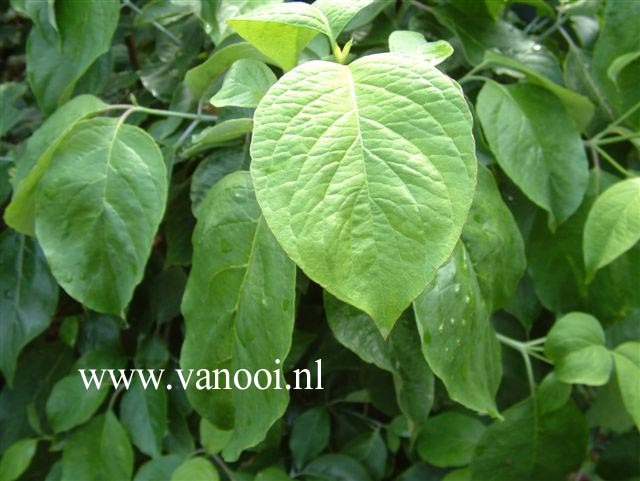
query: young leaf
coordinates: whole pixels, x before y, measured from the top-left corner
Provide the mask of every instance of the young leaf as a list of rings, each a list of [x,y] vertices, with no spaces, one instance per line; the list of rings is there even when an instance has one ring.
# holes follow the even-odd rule
[[[0,319],[0,369],[9,385],[13,386],[14,375],[18,356],[24,347],[48,327],[56,308],[58,297],[58,287],[50,272],[43,255],[35,240],[7,230],[0,237]]]
[[[329,326],[338,341],[356,354],[363,360],[389,372],[393,375],[396,396],[400,409],[409,421],[411,433],[414,437],[427,420],[433,403],[434,395],[434,377],[422,354],[414,320],[408,315],[401,317],[395,325],[387,340],[383,338],[368,315],[350,305],[340,301],[325,291],[324,298],[324,305]]]
[[[585,224],[583,245],[585,266],[587,270],[587,278],[591,280],[597,270],[610,263],[632,247],[640,240],[640,178],[632,178],[617,183],[605,191],[597,198],[590,211]]]
[[[527,400],[504,411],[505,420],[496,422],[488,428],[477,446],[471,465],[471,479],[486,481],[532,481],[565,479],[568,473],[578,468],[584,459],[589,434],[586,418],[571,401],[560,409],[538,416],[531,400]]]
[[[217,471],[209,461],[203,457],[194,457],[182,463],[173,473],[171,477],[171,481],[219,481],[219,476]]]
[[[327,19],[322,12],[312,5],[301,2],[271,4],[256,9],[227,21],[237,33],[274,61],[286,71],[293,69],[297,65],[299,54],[318,33],[322,33],[331,38],[331,31]]]
[[[120,4],[117,0],[105,0],[98,2],[72,1],[60,2],[56,9],[56,13],[60,42],[48,35],[43,35],[40,29],[32,28],[27,45],[27,71],[29,83],[42,110],[46,113],[50,113],[69,99],[72,95],[77,82],[98,58],[110,49],[112,37],[118,24]]]
[[[147,389],[143,388],[141,382],[135,382],[123,395],[120,406],[120,416],[122,423],[128,431],[134,445],[143,453],[154,458],[160,457],[162,446],[162,441],[167,431],[167,398],[164,386],[160,385],[160,389],[155,389],[151,386]]]
[[[444,383],[451,398],[471,409],[498,417],[495,398],[502,374],[500,347],[490,321],[490,308],[483,296],[467,249],[462,245],[458,245],[449,261],[438,270],[435,278],[413,302],[423,353],[433,371]]]
[[[241,137],[250,132],[253,127],[253,120],[250,118],[233,118],[221,122],[213,126],[205,128],[202,132],[192,137],[192,141],[193,145],[183,153],[183,157],[190,157],[208,149],[218,146],[223,145],[227,142]]]
[[[127,434],[112,411],[108,411],[103,415],[96,417],[70,436],[65,442],[62,459],[62,481],[79,481],[126,480],[131,479],[133,468],[133,452]]]
[[[422,34],[418,32],[398,30],[392,33],[389,37],[389,48],[390,52],[413,56],[417,56],[434,65],[441,63],[453,54],[453,48],[448,42],[441,40],[434,42],[427,42]]]
[[[54,154],[54,161],[42,179],[38,188],[38,212],[36,222],[36,232],[52,271],[61,286],[74,298],[96,311],[121,315],[132,297],[134,288],[141,281],[154,237],[164,211],[167,193],[167,175],[161,152],[151,137],[139,128],[124,124],[116,119],[101,118],[83,121],[64,139]]]
[[[0,463],[0,478],[4,481],[16,481],[28,467],[36,451],[38,439],[23,439],[10,446],[2,456]]]
[[[605,385],[609,379],[613,363],[610,354],[604,345],[605,341],[604,333],[597,319],[587,314],[574,312],[566,315],[557,321],[547,335],[547,340],[545,344],[545,354],[555,365],[555,375],[561,382],[594,385]]]
[[[275,75],[265,63],[256,60],[242,59],[235,62],[226,74],[221,88],[210,100],[211,104],[217,107],[232,106],[238,107],[255,108],[264,95],[268,90],[277,80]]]
[[[429,419],[419,436],[416,444],[417,450],[421,458],[438,467],[451,467],[464,466],[470,463],[476,446],[485,431],[485,426],[474,417],[453,411],[446,411]]]
[[[316,407],[306,411],[296,418],[293,424],[289,444],[295,466],[300,469],[311,460],[315,458],[328,446],[330,438],[331,421],[329,413],[325,407]]]
[[[228,369],[231,375],[240,368],[253,372],[273,366],[269,371],[277,370],[276,359],[284,360],[289,350],[292,337],[295,293],[295,267],[276,242],[260,213],[247,172],[235,172],[216,184],[200,207],[198,222],[193,236],[194,250],[193,264],[182,305],[186,326],[186,338],[182,348],[180,363],[183,369]],[[241,451],[260,442],[269,428],[285,411],[289,399],[282,379],[281,390],[274,389],[277,375],[272,373],[274,385],[270,389],[260,390],[253,386],[246,390],[235,389],[231,390],[199,391],[193,388],[186,391],[193,408],[217,427],[234,431],[223,453],[227,459],[237,459]],[[222,387],[225,379],[223,373],[220,377]]]
[[[355,16],[362,10],[380,0],[352,0],[345,2],[342,0],[316,0],[312,5],[323,13],[326,18],[331,33],[330,38],[336,40],[338,36]]]
[[[14,192],[12,200],[5,210],[4,219],[7,224],[17,230],[26,234],[35,235],[35,217],[36,189],[38,184],[48,167],[55,151],[60,143],[79,121],[107,107],[107,105],[97,98],[90,95],[81,95],[69,101],[46,120],[34,133],[27,142],[25,152],[18,157],[14,186]]]
[[[581,203],[588,184],[588,163],[580,136],[564,109],[553,95],[538,87],[525,84],[503,86],[488,80],[478,96],[477,109],[479,118],[492,150],[503,170],[533,202],[549,212],[551,225],[561,223],[574,213]]]
[[[380,54],[362,58],[347,66],[320,61],[308,62],[281,78],[264,97],[255,113],[255,126],[251,146],[251,170],[257,197],[270,228],[286,252],[311,278],[337,297],[368,313],[385,337],[390,332],[396,319],[433,277],[437,268],[448,258],[458,238],[472,199],[477,169],[468,108],[457,84],[427,62],[397,54]]]
[[[640,429],[640,391],[639,387],[640,371],[640,342],[628,342],[619,346],[613,351],[613,355],[615,363],[617,380],[625,407],[633,419],[637,428]]]

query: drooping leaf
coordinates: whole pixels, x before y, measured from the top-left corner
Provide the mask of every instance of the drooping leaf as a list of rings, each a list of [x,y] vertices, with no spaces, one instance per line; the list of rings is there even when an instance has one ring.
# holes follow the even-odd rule
[[[482,293],[472,261],[464,245],[459,244],[449,261],[438,270],[435,278],[413,302],[423,353],[433,371],[444,383],[451,398],[476,411],[494,416],[498,415],[495,398],[502,374],[500,347],[490,321],[490,308]]]
[[[0,463],[0,478],[4,481],[16,481],[29,466],[36,451],[38,439],[23,439],[13,444],[2,456]]]
[[[439,64],[453,54],[453,48],[448,42],[441,40],[434,42],[427,42],[423,35],[417,32],[396,30],[389,37],[389,52],[417,56],[435,65]]]
[[[234,18],[228,21],[236,32],[259,50],[270,58],[286,71],[290,70],[297,65],[299,54],[319,32],[331,37],[331,31],[326,18],[320,10],[312,5],[301,2],[291,2],[266,5]]]
[[[162,441],[167,431],[167,397],[163,385],[158,389],[149,388],[145,390],[141,382],[134,382],[132,386],[123,394],[120,406],[120,416],[122,423],[127,430],[134,445],[142,452],[154,458],[158,458],[161,453]]]
[[[171,481],[219,481],[219,476],[217,471],[209,461],[203,457],[198,456],[187,460],[180,465],[173,473],[171,477]]]
[[[568,383],[595,385],[605,385],[609,379],[613,363],[610,355],[605,346],[605,339],[603,330],[598,320],[588,314],[572,312],[557,320],[548,334],[545,344],[545,353],[548,358],[555,363],[555,375],[561,381]]]
[[[48,168],[54,153],[60,143],[79,121],[107,107],[107,105],[97,98],[89,95],[81,95],[69,101],[46,120],[44,124],[31,136],[27,142],[25,152],[18,158],[14,186],[14,192],[12,200],[5,210],[4,217],[5,222],[18,231],[31,235],[35,234],[35,219],[36,189],[40,180]]]
[[[233,30],[227,22],[229,20],[252,10],[270,4],[281,3],[283,0],[219,0],[215,12],[215,22],[211,24],[211,30],[210,35],[215,45],[219,45],[224,40],[234,34]]]
[[[269,371],[276,370],[275,359],[284,360],[290,347],[293,324],[295,285],[295,267],[278,245],[260,213],[247,172],[235,172],[216,184],[200,207],[198,222],[194,235],[194,260],[182,306],[186,324],[186,338],[182,348],[180,363],[183,369],[228,369],[231,373],[240,368],[253,372],[273,366]],[[218,427],[234,431],[223,453],[227,459],[236,459],[240,451],[261,441],[269,428],[284,412],[288,397],[282,380],[282,389],[260,390],[253,386],[246,390],[199,391],[193,388],[186,391],[190,402],[199,413]]]
[[[470,463],[476,446],[485,431],[485,426],[477,419],[467,415],[453,411],[446,411],[429,419],[419,436],[416,444],[418,452],[421,458],[438,467],[451,467],[464,466]]]
[[[256,107],[261,99],[268,90],[277,80],[275,75],[265,63],[256,60],[242,59],[235,62],[231,67],[226,74],[221,88],[210,100],[211,104],[218,107],[230,106],[252,108]]]
[[[82,121],[61,143],[54,155],[54,161],[43,177],[38,188],[38,212],[36,222],[36,233],[54,275],[62,287],[74,298],[96,311],[121,315],[132,297],[135,286],[141,281],[154,236],[164,211],[167,193],[167,175],[161,152],[151,137],[139,128],[124,124],[114,119],[101,118]]]
[[[330,438],[330,415],[326,408],[322,407],[316,407],[306,411],[296,418],[292,426],[291,435],[289,442],[290,449],[295,466],[300,469],[311,460],[315,458],[328,446]]]
[[[40,249],[35,241],[24,236],[7,230],[0,237],[0,317],[0,369],[9,385],[13,385],[14,374],[18,357],[23,347],[45,330],[49,325],[57,304],[58,296],[58,289]]]
[[[269,90],[256,111],[251,150],[252,159],[251,170],[257,197],[270,228],[287,253],[311,278],[337,297],[369,313],[384,336],[388,334],[399,315],[434,276],[436,269],[450,256],[472,200],[476,171],[470,116],[465,102],[457,85],[429,63],[397,54],[379,54],[360,59],[346,66],[320,61],[306,63],[285,76]]]
[[[32,29],[27,46],[27,69],[28,79],[40,107],[46,113],[50,113],[68,100],[72,95],[77,82],[98,58],[110,49],[112,37],[118,23],[120,8],[120,3],[116,0],[106,0],[98,2],[88,2],[80,0],[70,0],[59,3],[56,9],[56,19],[59,29],[60,42],[48,35],[43,35],[40,29]]]
[[[637,428],[640,429],[640,342],[628,342],[616,347],[613,353],[616,369],[616,376],[624,404],[627,410],[633,419]]]
[[[538,87],[524,84],[505,86],[487,80],[478,97],[477,109],[481,124],[498,162],[504,171],[533,202],[549,212],[551,224],[561,223],[574,213],[581,203],[588,184],[588,163],[580,136],[564,109],[553,95]]]
[[[471,464],[471,481],[512,481],[516,479],[524,481],[555,480],[565,479],[568,473],[579,468],[584,459],[588,438],[588,426],[585,417],[572,402],[553,412],[537,415],[532,400],[526,400],[504,411],[505,421],[497,421],[487,429],[480,441]]]
[[[422,354],[414,321],[410,315],[404,316],[397,322],[387,340],[383,338],[368,315],[348,304],[341,302],[325,292],[324,303],[328,323],[334,335],[339,342],[355,353],[363,360],[389,372],[393,375],[398,405],[410,423],[410,429],[414,438],[418,431],[427,421],[434,397],[434,377]]]
[[[121,356],[109,351],[98,350],[86,354],[77,361],[70,373],[55,384],[47,400],[46,407],[47,419],[54,433],[66,431],[85,422],[90,419],[104,401],[112,389],[111,379],[108,374],[104,373],[103,369],[115,369],[122,368],[125,364]],[[87,390],[79,370],[84,368],[87,381],[91,379],[90,369],[95,369],[98,379],[103,380],[100,388],[92,384]]]
[[[600,195],[591,208],[585,224],[583,246],[587,278],[591,279],[596,271],[613,261],[640,241],[640,178],[631,178],[615,184]]]
[[[65,443],[62,458],[62,476],[61,481],[80,481],[126,480],[131,479],[133,472],[133,452],[126,432],[112,411],[108,411],[104,414],[94,418],[88,423],[72,434]]]
[[[170,454],[148,461],[140,467],[135,476],[133,481],[170,481],[171,476],[177,467],[181,465],[184,459],[180,454]]]
[[[200,440],[203,447],[208,454],[217,454],[223,449],[228,442],[231,435],[232,435],[232,431],[228,430],[219,429],[204,418],[200,421]]]
[[[223,145],[227,142],[240,138],[251,131],[253,127],[253,120],[250,118],[234,118],[223,121],[205,129],[198,134],[192,137],[192,141],[193,145],[183,153],[183,156],[190,157],[208,149],[218,146]]]

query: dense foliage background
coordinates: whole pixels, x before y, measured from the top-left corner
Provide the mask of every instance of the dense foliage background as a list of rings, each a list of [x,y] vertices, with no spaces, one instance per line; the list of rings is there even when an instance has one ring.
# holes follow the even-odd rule
[[[477,481],[640,480],[640,42],[640,0],[319,0],[313,5],[282,5],[276,0],[1,0],[0,197],[4,212],[0,245],[0,480],[89,481],[214,480]],[[132,388],[84,390],[78,368],[164,368],[176,387],[175,368],[274,368],[281,357],[285,379],[322,358],[323,390],[209,392]],[[348,197],[351,179],[370,178],[370,222],[358,209],[361,196]],[[352,224],[331,230],[353,201]],[[344,141],[359,141],[363,152],[356,155]],[[305,164],[311,151],[323,167]]]

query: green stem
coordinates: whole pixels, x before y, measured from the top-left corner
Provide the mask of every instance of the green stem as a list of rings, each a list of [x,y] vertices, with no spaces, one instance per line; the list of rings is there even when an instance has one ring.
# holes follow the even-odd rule
[[[604,129],[591,138],[590,142],[595,144],[599,144],[600,139],[606,135],[614,128],[620,124],[635,112],[640,109],[640,101],[633,106],[629,109],[617,119],[611,123]]]
[[[466,82],[473,80],[486,80],[486,77],[478,76],[474,75],[479,71],[483,70],[489,66],[489,63],[482,62],[473,68],[458,80],[456,81],[461,85]]]
[[[177,117],[191,120],[208,121],[214,122],[218,120],[218,117],[213,115],[208,115],[196,113],[195,114],[168,110],[156,109],[129,104],[115,104],[109,106],[99,112],[105,112],[113,110],[126,110],[132,113],[139,112],[157,116],[173,117]]]
[[[347,60],[353,41],[351,38],[345,45],[342,49],[336,44],[338,43],[333,43],[333,50],[334,56],[336,60],[339,64],[344,64]]]
[[[609,155],[605,150],[600,147],[596,145],[595,148],[598,153],[606,160],[617,170],[623,175],[628,178],[633,177],[630,173]]]
[[[496,333],[497,338],[501,343],[514,349],[520,352],[524,362],[530,390],[535,413],[537,414],[536,384],[530,357],[532,354],[528,349],[533,345],[543,343],[545,338],[537,339],[533,341],[526,342],[522,342],[503,335],[498,333]]]
[[[212,454],[211,457],[227,476],[228,477],[230,481],[235,481],[235,478],[233,474],[226,464],[219,455],[215,454]]]
[[[608,138],[598,139],[595,143],[600,146],[605,145],[631,140],[636,138],[640,138],[640,133],[636,132],[633,132],[628,134],[611,137]]]
[[[175,44],[178,46],[182,46],[182,41],[178,38],[171,32],[163,26],[154,20],[149,21],[157,30],[161,32]],[[130,8],[138,14],[143,14],[143,11],[132,2],[129,0],[123,0],[123,5],[124,5]]]

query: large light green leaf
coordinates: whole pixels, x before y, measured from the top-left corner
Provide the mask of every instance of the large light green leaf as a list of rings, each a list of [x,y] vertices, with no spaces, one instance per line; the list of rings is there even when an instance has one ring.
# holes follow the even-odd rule
[[[605,339],[604,332],[598,320],[588,314],[573,312],[558,319],[548,334],[545,346],[545,354],[555,365],[555,376],[561,381],[569,383],[576,383],[592,385],[603,385],[608,382],[613,364],[611,356],[605,346]]]
[[[215,45],[219,45],[221,42],[234,33],[233,29],[227,23],[228,20],[257,8],[270,4],[281,3],[283,0],[218,0],[215,12],[215,22],[211,24],[211,31],[209,33]]]
[[[584,259],[588,278],[592,278],[596,270],[610,263],[632,247],[640,240],[640,178],[631,178],[615,184],[598,197],[589,212],[584,229],[584,238],[583,243]]]
[[[240,42],[225,46],[217,50],[203,63],[187,71],[185,78],[185,83],[196,99],[201,97],[216,78],[226,70],[235,62],[240,59],[249,59],[272,63],[273,61],[254,47],[248,43]]]
[[[26,148],[17,161],[16,175],[14,181],[14,194],[11,202],[7,207],[4,214],[4,219],[6,223],[18,231],[31,235],[35,234],[35,221],[36,189],[40,180],[48,168],[54,152],[60,143],[79,121],[107,107],[107,105],[97,98],[89,95],[81,95],[71,100],[55,112],[29,139],[26,144]]]
[[[118,23],[120,8],[119,0],[107,0],[96,2],[89,2],[82,0],[68,0],[58,3],[56,10],[56,18],[59,29],[60,42],[48,35],[43,35],[40,29],[35,28],[31,31],[27,45],[27,69],[28,79],[40,107],[45,113],[50,113],[70,98],[79,79],[99,57],[110,49],[112,37]]]
[[[74,298],[96,311],[121,315],[132,297],[135,286],[141,281],[154,236],[164,211],[167,194],[167,174],[161,152],[151,137],[139,128],[124,124],[116,119],[101,118],[83,121],[63,140],[55,152],[52,164],[43,177],[38,188],[38,211],[36,221],[36,232],[52,271],[61,286]]]
[[[393,375],[395,389],[399,407],[407,418],[413,435],[426,423],[434,400],[434,377],[422,354],[414,320],[408,315],[401,317],[394,327],[387,340],[383,338],[368,315],[348,304],[341,302],[325,292],[324,303],[327,319],[332,332],[338,341],[356,354],[363,360],[389,372]]]
[[[133,453],[130,442],[124,429],[112,411],[108,411],[103,415],[93,418],[90,422],[71,435],[66,441],[63,452],[62,461],[62,476],[61,481],[89,481],[128,480],[132,478],[133,464]]]
[[[295,266],[286,256],[267,227],[255,198],[248,172],[235,172],[213,186],[199,210],[197,226],[193,236],[194,250],[193,264],[183,301],[182,309],[186,324],[186,338],[182,348],[181,365],[183,369],[227,369],[232,373],[241,368],[254,372],[259,369],[278,370],[275,359],[284,360],[289,350],[293,326],[295,291]],[[260,442],[269,428],[285,411],[289,398],[282,379],[281,390],[273,389],[276,380],[274,375],[272,389],[260,390],[253,386],[246,390],[231,390],[199,391],[193,388],[187,391],[190,402],[201,415],[220,428],[234,430],[224,452],[225,458],[236,459],[241,451]]]
[[[162,447],[162,441],[167,431],[167,394],[161,385],[159,389],[144,389],[142,383],[136,381],[123,395],[120,406],[120,417],[123,424],[128,431],[134,445],[142,452],[154,458],[160,457]]]
[[[449,261],[439,269],[435,278],[414,302],[414,309],[422,343],[422,351],[432,370],[444,383],[451,399],[479,412],[497,416],[498,412],[494,399],[502,376],[501,355],[500,348],[490,320],[490,308],[482,293],[472,260],[463,244],[459,244]]]
[[[320,61],[306,63],[283,77],[271,88],[256,110],[251,150],[252,159],[251,170],[257,197],[270,228],[289,256],[313,279],[334,295],[368,313],[386,337],[395,321],[434,276],[436,270],[451,254],[472,200],[477,170],[469,109],[457,84],[427,62],[397,54],[380,54],[361,58],[348,66]]]
[[[12,386],[17,359],[23,347],[45,330],[49,325],[56,308],[58,297],[58,287],[50,272],[43,255],[35,241],[7,230],[0,237],[0,369],[8,383]]]
[[[399,30],[395,30],[389,37],[389,48],[390,52],[417,56],[435,65],[439,64],[453,54],[453,48],[448,42],[441,40],[434,42],[427,42],[423,34],[418,32]]]
[[[312,4],[322,12],[326,19],[331,33],[331,38],[335,40],[338,36],[355,16],[357,13],[375,3],[380,3],[380,0],[350,0],[346,2],[342,0],[317,0]]]
[[[276,82],[276,76],[266,64],[256,60],[242,59],[235,62],[231,67],[225,76],[223,84],[219,91],[210,99],[210,103],[216,107],[233,106],[238,107],[255,108],[270,86]]]
[[[2,456],[0,463],[0,478],[4,481],[16,481],[28,467],[36,451],[38,439],[23,439],[13,444]]]
[[[171,477],[171,481],[219,481],[219,476],[217,471],[209,461],[203,457],[194,457],[184,462],[176,469]]]
[[[585,417],[571,401],[559,409],[538,416],[531,400],[526,400],[504,411],[505,420],[496,422],[487,429],[476,449],[471,466],[471,481],[526,481],[559,480],[565,479],[569,472],[578,469],[584,459],[588,440],[588,426]]]
[[[285,70],[290,70],[297,65],[299,54],[319,32],[331,37],[331,29],[325,16],[317,7],[301,2],[271,4],[251,11],[228,21],[237,33],[274,61]]]
[[[485,431],[485,426],[477,419],[468,415],[453,411],[446,411],[429,419],[419,437],[417,443],[417,450],[421,458],[438,467],[464,466],[470,463],[475,447]]]
[[[523,84],[505,86],[487,80],[478,97],[477,108],[479,118],[492,150],[503,170],[533,202],[549,212],[551,224],[561,223],[575,211],[581,203],[588,184],[588,163],[580,135],[563,107],[553,95],[536,86]]]
[[[627,410],[633,419],[637,428],[640,429],[640,342],[628,342],[616,347],[613,353],[616,369],[616,375],[622,399]]]

